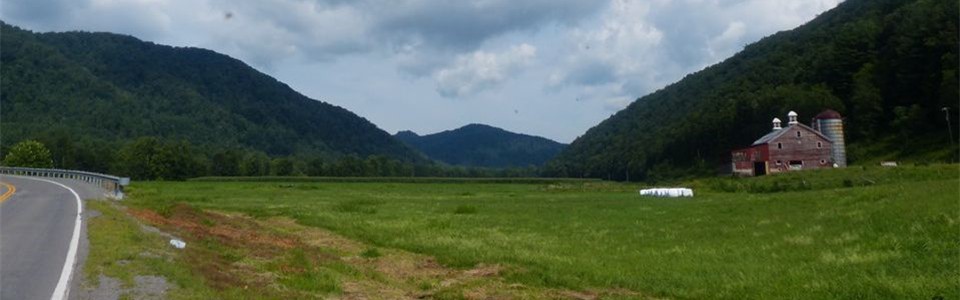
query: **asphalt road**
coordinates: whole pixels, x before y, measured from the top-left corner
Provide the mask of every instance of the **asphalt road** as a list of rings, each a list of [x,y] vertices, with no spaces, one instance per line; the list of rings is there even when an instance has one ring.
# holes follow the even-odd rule
[[[76,271],[77,241],[80,235],[78,217],[81,212],[75,194],[66,188],[55,183],[29,178],[10,176],[0,176],[0,182],[12,185],[16,191],[0,205],[0,299],[61,299],[68,293],[71,279]],[[56,181],[73,188],[81,199],[97,197],[94,187],[77,181],[60,179]],[[11,187],[0,185],[0,196]],[[67,265],[68,255],[73,257],[68,260],[75,263]]]

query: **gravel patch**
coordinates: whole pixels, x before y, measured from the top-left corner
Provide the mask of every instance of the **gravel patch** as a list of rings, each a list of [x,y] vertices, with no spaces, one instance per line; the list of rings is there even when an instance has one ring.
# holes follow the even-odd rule
[[[119,279],[114,278],[102,275],[98,276],[99,284],[96,288],[91,289],[89,288],[81,288],[76,295],[78,299],[87,300],[117,300],[123,292],[121,288],[121,283]]]
[[[169,287],[167,280],[163,277],[157,276],[137,276],[134,278],[135,286],[132,292],[135,299],[163,299]]]

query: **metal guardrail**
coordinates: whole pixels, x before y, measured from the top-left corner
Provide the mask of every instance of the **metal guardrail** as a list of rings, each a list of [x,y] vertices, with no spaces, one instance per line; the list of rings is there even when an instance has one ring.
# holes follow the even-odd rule
[[[104,174],[90,172],[71,170],[34,168],[10,167],[0,167],[0,174],[24,176],[59,178],[70,179],[82,181],[96,185],[106,192],[111,193],[112,197],[119,199],[123,199],[123,187],[130,184],[130,179],[128,178]]]

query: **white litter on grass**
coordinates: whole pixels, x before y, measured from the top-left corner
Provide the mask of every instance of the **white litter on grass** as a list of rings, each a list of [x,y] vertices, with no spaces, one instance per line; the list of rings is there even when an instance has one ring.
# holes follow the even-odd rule
[[[182,249],[185,248],[186,244],[184,241],[177,239],[171,239],[169,243],[173,246],[178,249]]]
[[[649,189],[640,189],[640,195],[644,196],[665,197],[693,197],[693,190],[689,188],[653,188]]]

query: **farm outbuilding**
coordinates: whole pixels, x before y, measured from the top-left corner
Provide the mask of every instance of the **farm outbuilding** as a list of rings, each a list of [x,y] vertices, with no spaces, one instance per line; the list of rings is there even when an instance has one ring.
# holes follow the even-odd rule
[[[788,115],[788,127],[782,127],[780,119],[774,117],[772,131],[756,140],[750,147],[731,151],[733,174],[741,176],[758,176],[775,173],[800,170],[836,167],[845,167],[846,163],[843,139],[842,119],[838,113],[829,109],[813,118],[812,127],[797,122],[798,113],[791,111]]]

